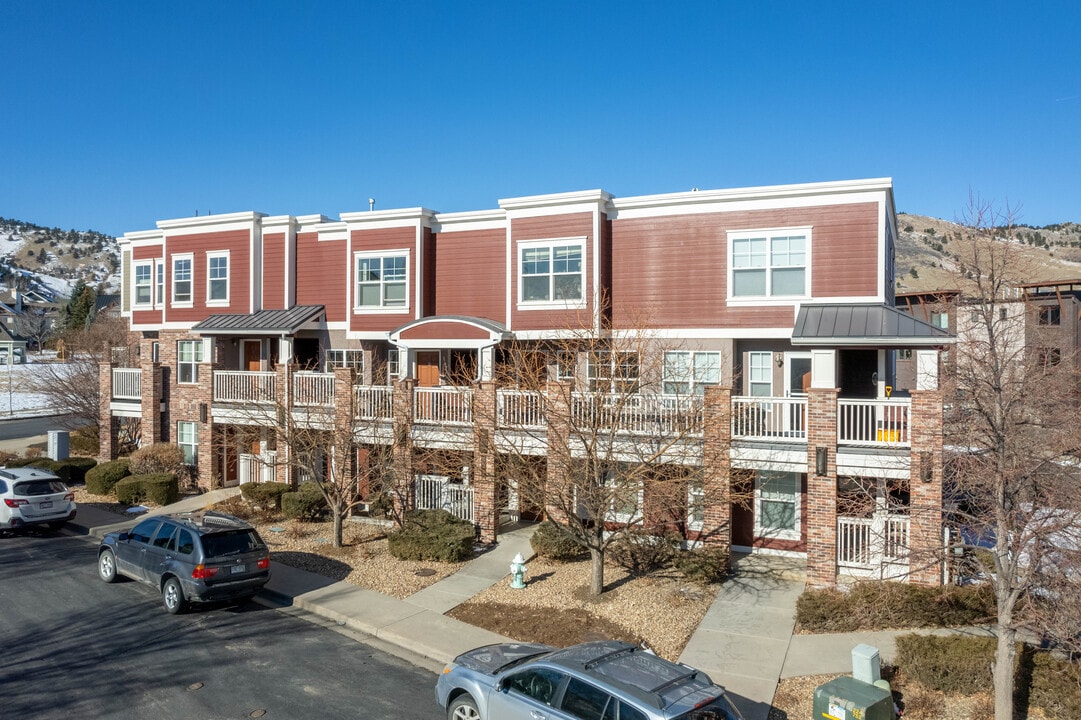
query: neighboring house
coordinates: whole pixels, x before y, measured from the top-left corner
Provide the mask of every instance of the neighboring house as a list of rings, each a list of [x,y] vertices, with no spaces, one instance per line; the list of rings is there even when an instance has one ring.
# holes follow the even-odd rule
[[[724,532],[698,536],[739,550],[805,556],[812,584],[833,584],[839,574],[907,577],[924,584],[941,582],[941,547],[942,401],[937,382],[939,349],[953,340],[948,332],[894,308],[895,207],[891,180],[879,179],[616,198],[600,190],[506,199],[495,209],[447,214],[422,208],[344,213],[337,221],[319,215],[271,216],[250,212],[159,221],[154,230],[126,233],[120,240],[123,286],[121,313],[142,336],[140,367],[102,366],[102,460],[116,456],[119,418],[141,418],[143,441],[179,443],[205,487],[266,479],[297,480],[266,461],[282,450],[275,441],[282,417],[257,424],[246,409],[270,402],[289,413],[312,407],[363,407],[345,420],[358,438],[357,460],[376,444],[394,446],[396,470],[420,482],[428,477],[414,451],[440,447],[461,457],[461,477],[446,478],[470,500],[457,511],[473,520],[484,540],[495,540],[501,517],[524,514],[498,456],[521,420],[505,402],[513,388],[496,387],[502,346],[512,340],[534,344],[551,380],[586,389],[598,382],[634,381],[642,357],[612,358],[612,368],[594,366],[587,358],[544,355],[583,318],[597,328],[605,317],[617,333],[646,329],[655,340],[641,349],[663,360],[667,396],[700,396],[706,422],[678,461],[694,469],[686,490],[686,527],[720,526]],[[910,351],[920,369],[907,398],[888,398],[895,350]],[[473,401],[501,408],[485,428],[467,406],[436,402],[438,393],[471,384]],[[857,485],[881,488],[871,506],[848,516],[838,509],[838,495]],[[567,427],[547,426],[542,412],[534,419],[548,439],[531,449],[542,464]],[[617,434],[664,433],[659,422],[646,429],[612,416]],[[710,502],[731,497],[738,484],[754,498],[749,503]]]

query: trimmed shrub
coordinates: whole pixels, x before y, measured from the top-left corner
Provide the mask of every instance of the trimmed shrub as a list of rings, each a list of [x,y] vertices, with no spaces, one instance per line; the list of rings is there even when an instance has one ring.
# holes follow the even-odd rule
[[[1081,665],[1053,655],[1047,652],[1036,652],[1033,657],[1032,679],[1029,694],[1029,703],[1044,710],[1046,716],[1050,718],[1074,718],[1081,705]]]
[[[399,530],[388,535],[388,551],[393,557],[404,560],[416,560],[446,562],[461,562],[472,558],[475,532],[472,522],[457,518],[446,510],[414,510],[406,513],[404,526]]]
[[[142,476],[130,475],[121,479],[114,484],[113,491],[118,501],[124,504],[131,505],[135,505],[141,503],[145,497],[145,493],[142,482]]]
[[[52,461],[52,470],[66,485],[81,484],[85,482],[86,474],[97,465],[96,459],[87,457],[71,457],[66,459],[57,461]]]
[[[148,446],[142,447],[133,452],[130,459],[130,468],[133,475],[141,475],[165,473],[178,474],[184,465],[183,458],[183,453],[179,446],[171,443],[155,443]]]
[[[993,685],[991,671],[997,640],[992,637],[932,636],[926,635],[908,634],[896,637],[897,663],[906,675],[928,688],[947,693],[971,694],[991,690]]]
[[[558,561],[568,561],[580,558],[584,554],[586,549],[560,525],[554,522],[546,520],[538,525],[531,538],[530,543],[535,554],[542,558]]]
[[[156,474],[130,475],[119,480],[114,486],[114,491],[119,502],[130,505],[150,502],[162,505],[167,505],[177,501],[179,497],[178,481],[175,475],[168,473],[158,473]]]
[[[294,492],[283,492],[280,499],[282,513],[288,518],[310,521],[320,520],[327,508],[327,503],[317,483],[304,483]]]
[[[262,483],[246,483],[240,486],[242,496],[249,504],[265,509],[281,509],[282,495],[291,489],[288,484],[277,482],[264,482]]]
[[[606,553],[607,558],[635,575],[643,575],[670,564],[678,551],[680,541],[672,537],[650,534],[642,530],[632,530],[610,545]]]
[[[672,564],[684,577],[693,582],[704,584],[712,584],[721,582],[726,576],[728,571],[729,552],[726,547],[705,546],[700,548],[675,553]]]
[[[129,461],[125,459],[120,459],[101,464],[93,468],[86,473],[85,480],[87,492],[98,495],[107,495],[112,493],[114,487],[119,480],[130,475]]]
[[[869,581],[855,584],[846,590],[833,588],[805,591],[797,603],[797,619],[802,629],[814,632],[845,632],[923,627],[952,627],[981,624],[994,616],[994,599],[990,587],[983,585],[930,587],[890,581]]]

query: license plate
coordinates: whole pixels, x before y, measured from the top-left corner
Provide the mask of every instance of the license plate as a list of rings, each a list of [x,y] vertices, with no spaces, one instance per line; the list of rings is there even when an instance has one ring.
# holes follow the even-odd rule
[[[42,509],[47,509],[52,507],[54,502],[50,501],[43,501],[38,505]]]
[[[237,574],[242,573],[246,570],[244,565],[236,565],[232,566],[230,572],[233,574]]]

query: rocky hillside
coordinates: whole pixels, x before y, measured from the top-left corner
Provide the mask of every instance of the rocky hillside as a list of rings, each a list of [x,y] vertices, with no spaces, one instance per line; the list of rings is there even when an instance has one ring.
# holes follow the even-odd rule
[[[896,292],[918,292],[956,288],[956,258],[960,253],[964,235],[962,225],[925,216],[902,213],[897,217],[899,234],[896,251]],[[1013,229],[1010,238],[1022,252],[1028,255],[1037,269],[1029,281],[1076,279],[1081,278],[1081,223],[1065,223],[1041,227],[1019,226]]]
[[[92,287],[104,286],[109,291],[116,291],[119,283],[119,254],[115,238],[95,231],[62,230],[58,228],[48,228],[17,220],[0,218],[0,288],[14,287],[17,283],[42,285],[61,295],[67,295],[72,285],[80,279]]]

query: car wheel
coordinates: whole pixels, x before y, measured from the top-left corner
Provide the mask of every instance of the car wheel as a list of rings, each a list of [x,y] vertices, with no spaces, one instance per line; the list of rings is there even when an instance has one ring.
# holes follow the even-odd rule
[[[166,610],[171,614],[180,614],[185,608],[186,604],[182,588],[180,581],[175,578],[168,578],[163,585],[162,592],[163,603]]]
[[[109,583],[116,582],[117,578],[116,561],[114,553],[110,550],[106,549],[99,554],[98,565],[98,570],[99,576],[104,582]]]
[[[476,704],[472,697],[467,694],[464,694],[457,697],[448,707],[448,720],[480,720],[481,717]]]

